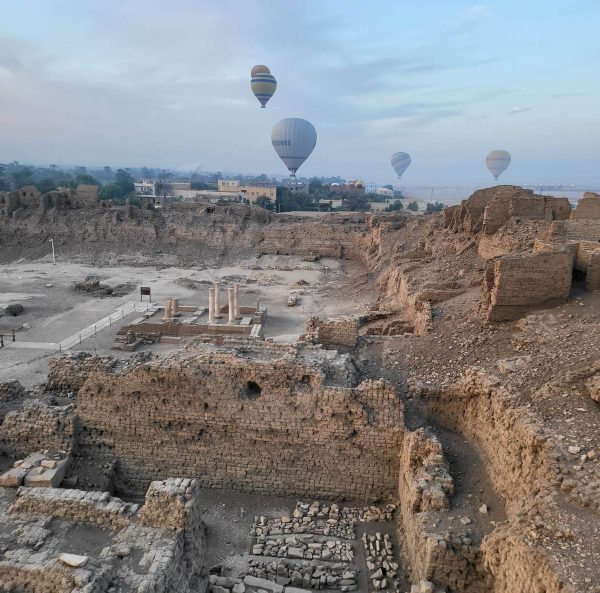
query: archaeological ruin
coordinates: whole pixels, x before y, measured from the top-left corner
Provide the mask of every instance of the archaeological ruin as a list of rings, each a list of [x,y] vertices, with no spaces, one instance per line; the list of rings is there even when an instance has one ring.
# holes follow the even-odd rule
[[[459,205],[428,215],[395,213],[276,214],[244,204],[112,204],[99,200],[92,186],[41,195],[33,187],[0,194],[0,305],[23,304],[18,316],[0,314],[0,591],[36,593],[302,593],[325,590],[334,593],[600,593],[600,240],[600,195],[587,192],[573,209],[567,199],[542,196],[513,185],[479,190]],[[56,246],[56,264],[48,253],[48,239]]]

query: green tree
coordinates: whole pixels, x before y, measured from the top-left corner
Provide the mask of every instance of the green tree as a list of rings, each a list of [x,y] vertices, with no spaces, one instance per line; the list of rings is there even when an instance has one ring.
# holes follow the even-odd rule
[[[74,181],[77,185],[81,184],[92,185],[100,185],[99,181],[91,175],[87,173],[82,174],[75,175]]]
[[[386,212],[393,212],[398,211],[403,209],[403,204],[399,201],[395,201],[397,202],[390,203],[385,209]]]
[[[442,211],[444,207],[444,204],[440,202],[436,202],[434,203],[427,203],[426,208],[426,213],[428,214]]]
[[[99,198],[103,200],[114,200],[118,202],[122,201],[123,197],[121,189],[116,183],[112,183],[104,186],[100,189],[99,194]]]
[[[6,165],[4,164],[0,164],[0,191],[6,191],[10,190],[8,182],[5,175],[6,175]]]
[[[392,191],[394,191],[394,189],[392,185],[388,184],[386,185],[383,186],[383,187],[388,189]]]
[[[36,188],[43,194],[57,189],[57,186],[52,178],[45,177],[35,182]]]
[[[413,201],[408,204],[407,208],[412,211],[416,212],[419,210],[418,203],[415,201]]]
[[[268,210],[272,210],[274,209],[274,205],[272,199],[267,196],[263,195],[257,197],[256,201],[256,205]]]
[[[311,211],[316,210],[316,205],[314,197],[304,193],[294,192],[284,186],[278,186],[276,190],[276,211],[281,212],[300,210]]]
[[[10,175],[12,182],[13,189],[18,189],[25,186],[32,184],[34,171],[29,167],[21,167],[11,172]]]
[[[128,170],[124,169],[118,169],[115,176],[115,183],[120,189],[121,193],[121,197],[125,197],[129,195],[134,193],[135,188],[134,184],[134,180],[131,174]]]
[[[317,178],[311,178],[309,181],[309,194],[313,195],[317,193],[320,192],[318,191],[323,189],[323,183]]]

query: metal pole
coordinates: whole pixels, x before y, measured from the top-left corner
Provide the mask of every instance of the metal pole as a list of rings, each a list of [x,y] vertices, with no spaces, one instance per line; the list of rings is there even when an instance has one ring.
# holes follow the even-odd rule
[[[49,242],[51,243],[52,251],[52,255],[53,263],[55,266],[56,262],[55,255],[54,243],[53,239],[49,239]]]

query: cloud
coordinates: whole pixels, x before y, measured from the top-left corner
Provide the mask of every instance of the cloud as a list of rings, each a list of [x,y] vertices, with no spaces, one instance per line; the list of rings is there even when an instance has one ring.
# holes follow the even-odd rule
[[[583,90],[579,90],[567,91],[555,94],[551,97],[554,99],[568,98],[569,97],[586,95],[588,91],[581,89]]]
[[[532,107],[512,107],[508,112],[508,114],[513,115],[531,111]]]

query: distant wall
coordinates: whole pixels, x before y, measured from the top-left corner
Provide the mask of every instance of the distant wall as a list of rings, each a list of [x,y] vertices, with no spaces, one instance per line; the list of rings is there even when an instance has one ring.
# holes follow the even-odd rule
[[[586,192],[582,198],[578,202],[576,207],[571,214],[571,220],[600,220],[600,195],[592,192]]]
[[[342,351],[348,351],[352,350],[356,347],[358,340],[359,319],[355,316],[343,316],[336,318],[329,318],[323,321],[317,317],[312,317],[307,320],[306,331],[306,337],[313,342],[321,344],[327,349],[336,349]]]
[[[553,306],[567,302],[572,280],[573,254],[567,249],[510,256],[489,260],[484,271],[483,288],[483,303],[489,321],[503,321],[515,319],[536,308]]]
[[[600,220],[580,219],[570,219],[572,220],[556,221],[552,223],[551,232],[551,236],[563,238],[569,240],[579,240],[600,241]]]

